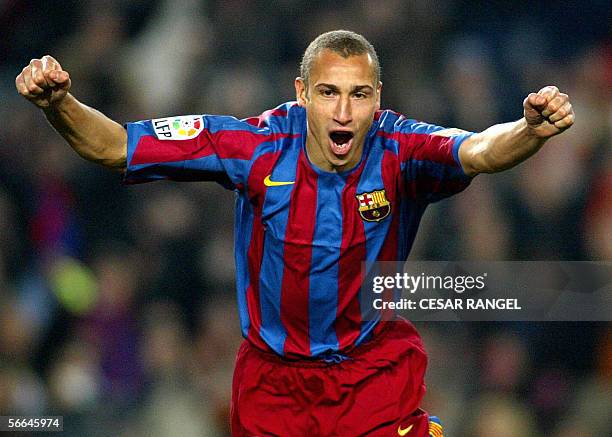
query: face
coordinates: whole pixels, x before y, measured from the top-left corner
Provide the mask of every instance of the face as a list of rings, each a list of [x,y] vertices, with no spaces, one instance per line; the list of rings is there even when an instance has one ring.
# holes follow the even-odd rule
[[[298,104],[307,110],[308,132],[306,144],[308,155],[312,163],[323,170],[333,172],[348,170],[352,168],[360,161],[365,139],[373,120],[375,112],[380,108],[381,82],[377,83],[371,57],[367,54],[345,58],[330,50],[325,49],[320,52],[315,59],[311,68],[308,89],[301,78],[296,79],[295,84]]]

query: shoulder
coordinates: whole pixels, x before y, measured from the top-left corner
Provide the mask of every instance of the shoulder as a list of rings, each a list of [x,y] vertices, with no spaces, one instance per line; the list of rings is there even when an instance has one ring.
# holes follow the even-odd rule
[[[378,125],[377,130],[390,134],[426,134],[431,135],[446,128],[437,125],[422,121],[417,120],[395,111],[388,109],[376,112],[374,120]]]
[[[272,109],[267,110],[257,116],[247,118],[242,120],[253,126],[260,128],[270,128],[279,131],[295,130],[291,128],[302,123],[306,119],[305,110],[294,101],[290,101],[279,105]]]
[[[411,127],[415,120],[409,118],[402,114],[387,108],[386,110],[380,110],[375,113],[373,124],[374,135],[376,139],[375,143],[382,145],[386,149],[393,151],[395,153],[399,153],[399,147],[406,139],[406,134],[412,130]]]

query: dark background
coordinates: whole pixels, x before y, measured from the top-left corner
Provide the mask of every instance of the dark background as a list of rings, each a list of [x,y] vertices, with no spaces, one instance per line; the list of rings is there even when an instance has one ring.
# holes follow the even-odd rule
[[[376,46],[383,68],[383,106],[431,123],[477,131],[496,123],[521,118],[523,97],[552,83],[570,95],[577,115],[574,128],[549,142],[533,159],[502,175],[479,175],[466,192],[428,209],[411,258],[427,260],[612,260],[612,156],[610,146],[612,122],[612,25],[609,2],[411,1],[389,0],[349,2],[283,0],[267,1],[72,1],[0,0],[0,414],[61,414],[72,435],[226,435],[233,358],[240,339],[233,285],[233,194],[211,183],[159,183],[122,187],[120,175],[80,160],[47,124],[42,114],[15,93],[14,78],[32,58],[51,53],[72,76],[74,95],[120,122],[173,115],[211,113],[251,116],[294,98],[293,82],[301,55],[309,41],[322,32],[343,27],[363,34]],[[586,437],[612,434],[612,330],[609,323],[419,323],[430,357],[425,408],[444,419],[447,436],[502,437],[525,436]]]

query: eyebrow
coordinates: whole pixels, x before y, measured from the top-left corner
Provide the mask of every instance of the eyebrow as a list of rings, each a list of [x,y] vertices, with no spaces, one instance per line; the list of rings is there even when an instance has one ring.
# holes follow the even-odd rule
[[[366,91],[368,91],[373,92],[373,88],[369,85],[355,85],[351,90],[351,92]],[[325,87],[335,92],[339,92],[340,90],[337,86],[333,84],[322,83],[315,85],[315,88]]]

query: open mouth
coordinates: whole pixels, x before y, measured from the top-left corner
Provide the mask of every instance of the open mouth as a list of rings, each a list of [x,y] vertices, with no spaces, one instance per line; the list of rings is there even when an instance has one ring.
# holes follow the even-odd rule
[[[332,131],[329,135],[330,139],[330,143],[332,152],[336,155],[346,155],[350,151],[352,144],[353,137],[353,133],[348,131]]]

